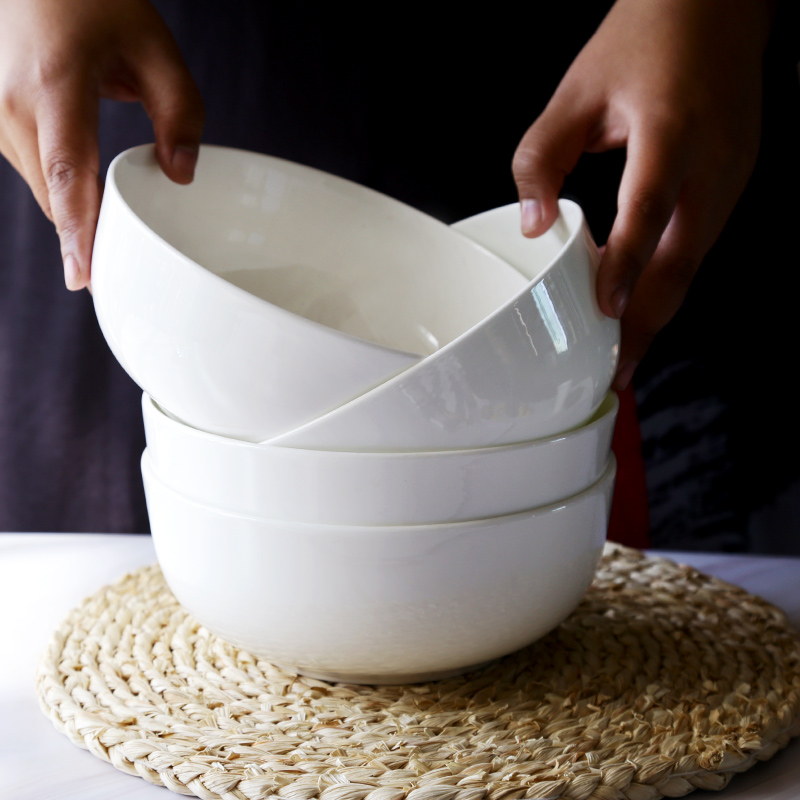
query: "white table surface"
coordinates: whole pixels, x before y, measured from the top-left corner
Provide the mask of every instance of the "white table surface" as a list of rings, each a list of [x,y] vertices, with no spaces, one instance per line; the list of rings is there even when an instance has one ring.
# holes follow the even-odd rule
[[[34,692],[33,678],[37,662],[57,624],[86,596],[128,571],[156,560],[149,535],[56,534],[0,534],[0,763],[0,798],[12,800],[42,800],[55,798],[165,800],[168,790],[120,772],[76,746],[54,728],[40,710]],[[796,627],[800,628],[800,559],[680,553],[666,555],[747,589],[782,607]],[[691,795],[695,800],[714,798],[718,800],[800,800],[800,738],[772,759],[735,778],[722,793],[698,792]]]

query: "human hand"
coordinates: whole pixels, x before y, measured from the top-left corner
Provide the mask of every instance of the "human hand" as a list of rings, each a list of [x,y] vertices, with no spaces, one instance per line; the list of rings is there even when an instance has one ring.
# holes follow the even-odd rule
[[[26,180],[45,214],[54,222],[60,239],[67,288],[77,290],[89,285],[91,253],[101,198],[97,134],[99,98],[141,102],[154,123],[157,159],[167,176],[178,183],[192,182],[203,123],[203,109],[201,97],[164,22],[146,0],[0,0],[0,151]]]
[[[523,234],[534,237],[547,231],[558,215],[557,198],[566,175],[574,169],[582,153],[627,147],[626,163],[618,194],[618,210],[597,274],[597,299],[603,312],[622,321],[621,355],[614,388],[624,389],[655,335],[675,315],[702,260],[722,230],[754,167],[760,139],[762,58],[774,10],[773,0],[619,0],[573,63],[542,114],[524,135],[512,164],[521,202]]]

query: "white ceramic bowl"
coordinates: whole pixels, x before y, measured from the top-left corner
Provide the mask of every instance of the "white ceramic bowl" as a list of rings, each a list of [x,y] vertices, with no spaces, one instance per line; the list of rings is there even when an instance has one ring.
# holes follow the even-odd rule
[[[208,504],[271,519],[322,524],[363,525],[412,525],[450,522],[508,514],[551,503],[577,493],[596,482],[606,466],[618,405],[617,396],[611,393],[588,424],[556,437],[516,445],[451,451],[389,454],[306,450],[252,444],[201,432],[168,418],[146,394],[142,402],[149,457],[154,473],[174,490]]]
[[[259,154],[211,146],[202,147],[196,177],[190,187],[173,184],[158,169],[151,145],[122,152],[109,169],[94,248],[92,282],[97,318],[112,351],[133,379],[171,413],[200,429],[257,442],[305,423],[378,385],[474,325],[519,291],[526,280],[505,262],[426,215],[361,186],[309,168]]]
[[[504,444],[542,438],[578,426],[593,415],[609,389],[616,368],[619,343],[619,323],[603,315],[596,302],[595,281],[599,256],[578,205],[561,199],[559,220],[548,233],[536,240],[524,239],[519,230],[518,204],[496,209],[456,224],[456,229],[500,255],[524,274],[530,281],[510,300],[469,331],[399,375],[349,403],[296,430],[274,439],[272,443],[294,447],[365,451],[439,450]]]
[[[600,480],[586,491],[560,503],[514,515],[437,526],[361,527],[307,525],[239,515],[199,503],[170,489],[154,475],[145,450],[142,466],[153,540],[164,576],[179,602],[207,628],[237,646],[274,663],[323,679],[365,683],[399,683],[438,678],[462,671],[518,649],[550,631],[577,606],[592,580],[603,547],[615,469],[613,457]]]

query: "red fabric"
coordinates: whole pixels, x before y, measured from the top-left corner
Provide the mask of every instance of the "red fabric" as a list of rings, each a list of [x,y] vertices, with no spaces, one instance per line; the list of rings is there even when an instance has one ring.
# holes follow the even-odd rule
[[[612,442],[612,448],[617,460],[617,473],[608,533],[608,539],[631,547],[644,548],[650,546],[648,505],[645,468],[641,450],[641,437],[633,388],[629,386],[625,391],[619,393],[620,407]]]

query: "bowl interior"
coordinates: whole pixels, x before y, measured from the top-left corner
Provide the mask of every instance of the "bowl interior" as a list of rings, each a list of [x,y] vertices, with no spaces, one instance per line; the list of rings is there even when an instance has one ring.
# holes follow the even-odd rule
[[[561,200],[559,204],[559,216],[548,231],[534,240],[521,235],[519,205],[515,203],[493,209],[454,223],[451,227],[479,243],[512,265],[530,281],[537,281],[554,261],[567,243],[580,230],[583,218],[578,204]]]
[[[203,146],[193,184],[183,187],[169,181],[157,166],[151,146],[129,150],[112,165],[114,183],[128,206],[154,233],[181,254],[234,285],[266,301],[334,329],[390,347],[422,355],[432,353],[487,316],[523,288],[527,280],[503,260],[430,217],[374,191],[317,170],[267,156],[226,148]]]

